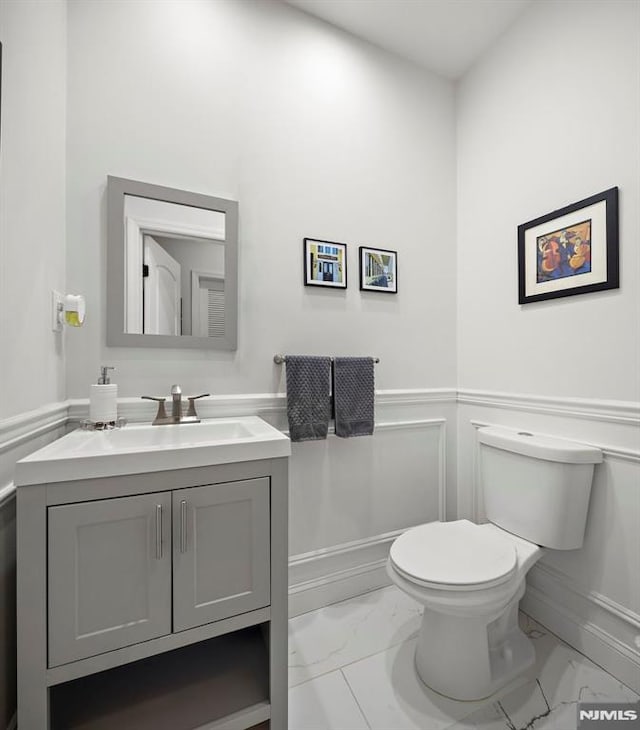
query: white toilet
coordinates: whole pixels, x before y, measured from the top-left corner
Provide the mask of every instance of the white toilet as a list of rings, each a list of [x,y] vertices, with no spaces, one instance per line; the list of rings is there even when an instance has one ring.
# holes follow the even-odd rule
[[[533,645],[518,627],[518,604],[525,591],[525,575],[547,548],[565,550],[582,547],[594,467],[603,460],[601,451],[596,448],[555,438],[491,427],[478,429],[480,480],[488,523],[480,525],[464,520],[431,523],[412,528],[393,541],[386,570],[395,584],[425,606],[415,659],[417,672],[424,683],[441,694],[459,700],[475,700],[491,695],[531,665],[534,659]]]

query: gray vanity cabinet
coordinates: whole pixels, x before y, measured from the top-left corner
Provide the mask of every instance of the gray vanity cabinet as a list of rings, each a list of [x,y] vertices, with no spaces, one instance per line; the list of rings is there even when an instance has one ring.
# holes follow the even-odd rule
[[[262,728],[287,729],[287,459],[280,457],[217,465],[44,483],[18,484],[17,579],[18,627],[18,723],[21,730],[229,730]]]
[[[94,501],[53,507],[48,509],[48,570],[49,666],[55,666],[168,634],[171,630],[171,493],[160,493]]]
[[[270,605],[270,578],[269,479],[262,478],[135,496],[100,500],[48,508],[48,568],[49,666],[54,666],[198,626]]]
[[[180,631],[269,605],[270,599],[270,579],[269,480],[264,478],[217,485],[197,487],[173,492],[173,514],[174,534],[173,557],[174,631]]]

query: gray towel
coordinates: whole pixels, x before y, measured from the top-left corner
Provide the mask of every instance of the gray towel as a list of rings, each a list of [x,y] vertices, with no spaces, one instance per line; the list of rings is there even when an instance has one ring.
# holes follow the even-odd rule
[[[374,429],[374,363],[373,358],[338,358],[334,358],[334,387],[335,431],[337,436],[344,437],[371,435]]]
[[[330,387],[331,359],[328,357],[296,356],[286,355],[287,411],[291,441],[301,441],[323,439],[327,437],[328,428],[331,412]]]

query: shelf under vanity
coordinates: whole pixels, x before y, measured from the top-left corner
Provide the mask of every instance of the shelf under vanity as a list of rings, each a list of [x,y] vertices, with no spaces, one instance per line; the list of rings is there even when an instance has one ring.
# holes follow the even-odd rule
[[[50,699],[52,730],[191,730],[231,730],[238,727],[253,727],[270,719],[269,667],[268,624],[262,624],[157,655],[51,687]]]

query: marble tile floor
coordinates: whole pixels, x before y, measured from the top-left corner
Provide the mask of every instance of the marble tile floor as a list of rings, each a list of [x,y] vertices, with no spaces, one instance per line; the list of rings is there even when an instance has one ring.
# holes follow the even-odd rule
[[[289,730],[567,730],[575,730],[577,723],[576,702],[636,702],[638,695],[531,619],[521,614],[521,625],[535,644],[537,662],[527,673],[487,700],[472,702],[459,702],[445,698],[430,690],[420,682],[414,670],[413,657],[421,614],[420,605],[392,585],[297,617],[289,621]]]

